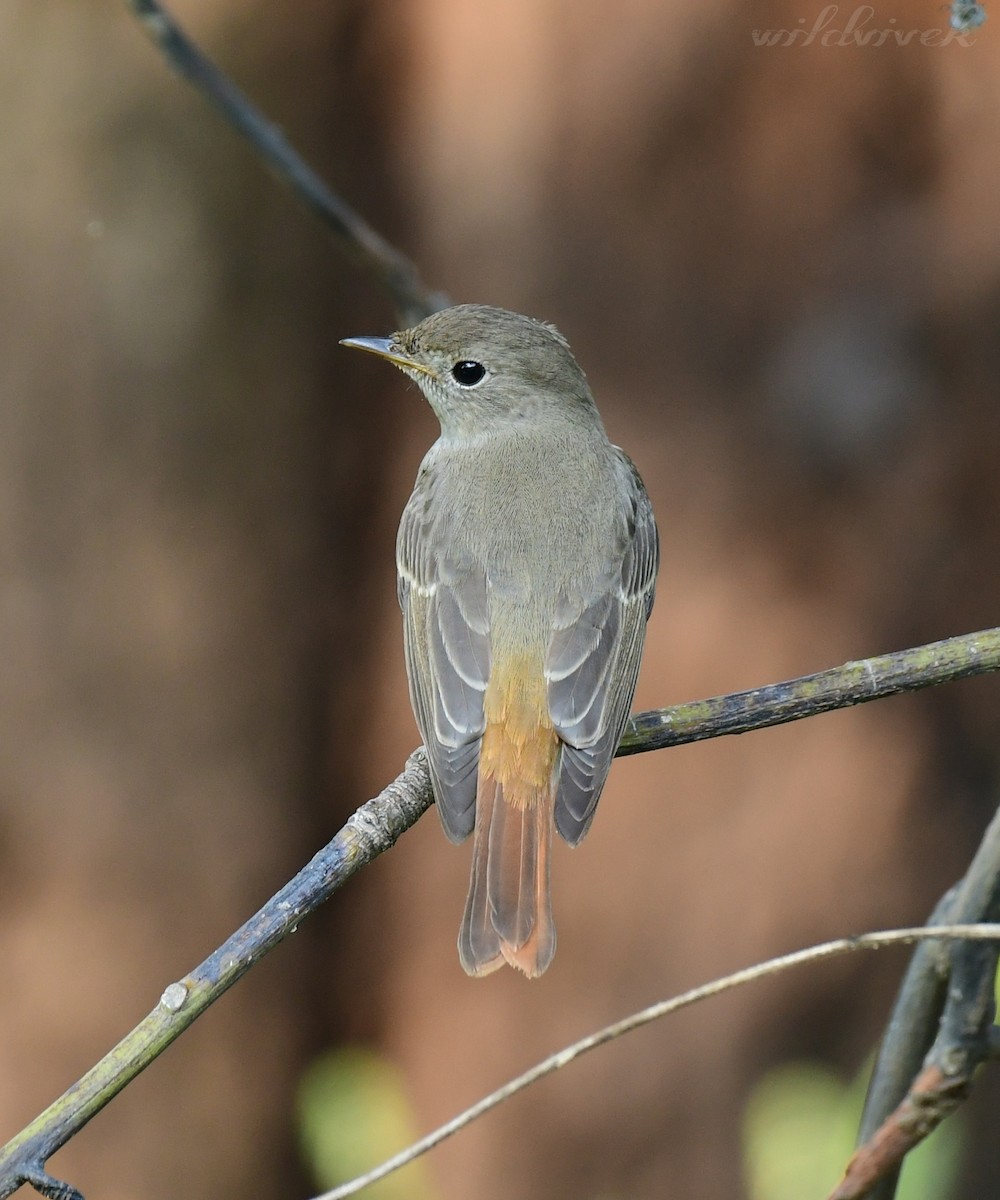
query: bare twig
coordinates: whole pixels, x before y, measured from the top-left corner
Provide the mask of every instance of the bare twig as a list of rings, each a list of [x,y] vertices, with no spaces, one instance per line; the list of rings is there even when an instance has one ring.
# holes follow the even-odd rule
[[[858,1148],[868,1142],[902,1101],[918,1073],[938,1027],[947,984],[948,964],[946,946],[927,940],[916,947],[904,977],[874,1065],[858,1133]],[[886,1170],[870,1191],[869,1200],[891,1200],[895,1193],[899,1171],[897,1167]],[[956,885],[939,901],[927,923],[931,926],[951,923],[954,903],[958,890]]]
[[[993,1056],[994,985],[998,952],[997,947],[958,941],[944,952],[933,943],[920,946],[904,979],[875,1068],[861,1123],[860,1144],[830,1200],[853,1200],[866,1195],[872,1200],[890,1200],[896,1189],[899,1167],[905,1154],[925,1138],[969,1095],[976,1067]],[[930,923],[993,921],[1000,916],[1000,812],[992,819],[964,879],[942,898]]]
[[[422,1139],[370,1171],[319,1196],[315,1200],[343,1200],[410,1163],[509,1098],[591,1050],[677,1011],[735,988],[804,965],[862,950],[874,950],[901,943],[958,938],[995,943],[1000,940],[1000,923],[909,928],[870,933],[838,939],[774,958],[700,986],[667,1000],[656,1003],[574,1043],[544,1060],[507,1083]]]
[[[906,1154],[931,1133],[967,1096],[970,1084],[969,1079],[946,1076],[938,1067],[928,1067],[921,1071],[902,1104],[849,1161],[844,1178],[830,1194],[828,1200],[859,1200],[870,1195],[872,1187],[879,1181],[898,1174],[898,1168]]]
[[[427,288],[413,263],[392,246],[320,179],[291,146],[280,129],[268,121],[253,105],[245,94],[199,50],[158,0],[126,0],[170,65],[205,95],[229,123],[245,137],[278,178],[289,187],[341,242],[354,259],[374,275],[394,300],[401,326],[413,325],[423,317],[447,305],[446,297]]]

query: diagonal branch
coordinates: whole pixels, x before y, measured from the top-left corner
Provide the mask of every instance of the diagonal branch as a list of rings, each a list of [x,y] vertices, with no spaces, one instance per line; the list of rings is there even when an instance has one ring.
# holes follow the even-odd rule
[[[102,1060],[0,1151],[0,1200],[27,1181],[44,1193],[72,1200],[77,1194],[44,1172],[47,1160],[178,1037],[204,1010],[358,870],[390,847],[432,804],[432,795],[423,749],[411,755],[402,774],[379,795],[362,806],[324,849],[213,955],[178,983],[171,984],[155,1009]],[[638,714],[631,722],[619,753],[629,754],[780,724],[874,699],[1000,669],[1000,629],[991,629],[852,664],[814,675],[745,692]]]
[[[295,151],[282,132],[254,107],[246,95],[199,50],[158,0],[126,0],[170,65],[183,77],[202,92],[233,128],[248,140],[273,173],[295,193],[360,264],[373,274],[393,299],[402,327],[410,325],[448,304],[445,297],[426,288],[414,264],[373,229],[357,212],[333,192]]]
[[[402,774],[377,797],[362,806],[328,845],[200,966],[166,988],[156,1008],[95,1066],[0,1151],[0,1198],[6,1198],[26,1182],[54,1200],[82,1200],[81,1194],[46,1173],[44,1163],[262,957],[290,933],[353,874],[391,846],[433,802],[423,749],[410,756]]]
[[[941,943],[929,941],[917,945],[906,971],[877,1055],[866,1097],[857,1140],[859,1147],[871,1142],[882,1125],[904,1099],[932,1042],[940,1017],[947,985],[948,965],[945,947]],[[899,1165],[886,1168],[869,1193],[869,1200],[892,1200],[898,1181]],[[957,887],[952,887],[939,902],[927,922],[928,926],[950,923]]]
[[[958,941],[946,949],[937,943],[923,943],[917,950],[905,976],[873,1074],[861,1124],[860,1144],[830,1200],[892,1200],[904,1156],[927,1136],[969,1096],[977,1067],[995,1054],[993,1034],[994,998],[998,946]],[[990,823],[965,876],[940,901],[929,923],[940,924],[992,921],[1000,915],[1000,816],[997,812]]]

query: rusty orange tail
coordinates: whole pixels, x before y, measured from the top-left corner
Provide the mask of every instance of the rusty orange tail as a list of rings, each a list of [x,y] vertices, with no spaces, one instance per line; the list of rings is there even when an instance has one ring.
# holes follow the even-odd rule
[[[543,973],[550,963],[557,945],[550,900],[550,859],[559,741],[548,715],[541,672],[533,673],[520,664],[502,673],[495,671],[484,702],[487,721],[480,754],[471,882],[458,944],[462,966],[470,975],[485,975],[506,962],[533,978]]]

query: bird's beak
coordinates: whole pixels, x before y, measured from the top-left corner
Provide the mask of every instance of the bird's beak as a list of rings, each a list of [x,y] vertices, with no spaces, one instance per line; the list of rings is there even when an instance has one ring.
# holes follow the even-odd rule
[[[339,344],[349,348],[354,348],[374,354],[384,358],[403,369],[429,375],[433,374],[427,366],[408,357],[401,353],[398,345],[391,338],[369,337],[342,338]]]

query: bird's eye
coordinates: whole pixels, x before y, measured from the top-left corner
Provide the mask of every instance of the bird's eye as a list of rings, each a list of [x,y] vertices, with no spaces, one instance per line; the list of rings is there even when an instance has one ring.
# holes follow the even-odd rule
[[[459,385],[465,387],[472,387],[482,381],[486,374],[485,367],[479,362],[468,360],[463,360],[454,364],[451,371],[452,376]]]

